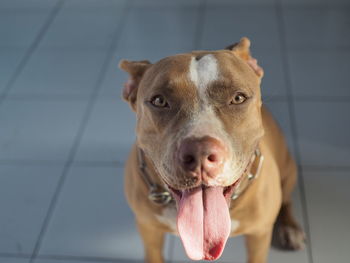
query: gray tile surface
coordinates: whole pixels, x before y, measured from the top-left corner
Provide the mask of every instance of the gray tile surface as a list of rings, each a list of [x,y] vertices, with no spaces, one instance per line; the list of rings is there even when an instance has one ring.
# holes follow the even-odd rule
[[[350,255],[350,246],[348,241],[350,234],[350,230],[348,226],[350,219],[350,209],[348,203],[350,197],[349,188],[350,182],[349,171],[323,171],[319,171],[305,172],[305,181],[308,211],[310,223],[311,237],[311,241],[314,254],[314,262],[324,263],[329,262],[347,262]]]
[[[0,83],[0,94],[4,91],[8,83],[11,79],[15,73],[18,66],[26,51],[26,49],[18,49],[9,48],[5,49],[0,49],[0,76],[1,74]]]
[[[29,100],[6,100],[0,107],[0,124],[1,128],[0,135],[0,160],[34,160],[65,161],[68,157],[69,152],[76,134],[87,103],[81,101]]]
[[[106,56],[106,51],[82,50],[55,50],[39,49],[34,53],[21,73],[18,77],[10,90],[9,95],[27,94],[34,95],[84,95],[88,96],[92,91],[96,85],[102,65]]]
[[[350,152],[350,141],[348,140],[348,136],[350,128],[350,117],[348,113],[350,112],[350,104],[347,102],[297,102],[295,106],[299,148],[300,148],[301,160],[303,165],[320,166],[349,166]]]
[[[100,258],[142,259],[142,245],[136,230],[133,214],[125,202],[123,186],[123,169],[113,167],[75,167],[70,171],[55,212],[54,217],[44,238],[44,242],[39,254],[46,254],[61,255],[102,257]]]
[[[134,113],[126,102],[123,102],[116,98],[105,98],[97,101],[77,151],[75,158],[76,161],[86,161],[117,162],[121,163],[124,162],[136,137],[135,131],[136,121],[136,117]]]
[[[59,258],[59,257],[56,259],[46,259],[40,258],[35,260],[34,263],[104,263],[107,261],[102,259],[100,260],[97,259],[95,260],[81,258],[75,259],[77,260],[71,259],[67,259]],[[106,262],[121,263],[141,263],[144,261],[138,260],[127,260],[118,259],[114,260],[110,260]]]
[[[207,8],[204,19],[202,31],[202,36],[200,40],[200,49],[222,49],[229,45],[238,41],[241,37],[246,36],[250,38],[253,46],[253,51],[260,49],[279,50],[280,44],[278,31],[276,10],[274,6],[254,6],[236,5],[232,2],[229,4],[218,4]]]
[[[69,1],[64,5],[56,17],[44,38],[40,44],[41,47],[62,47],[69,48],[73,47],[81,49],[82,48],[107,48],[112,41],[114,33],[120,23],[124,5],[120,4],[113,5],[109,2],[106,3],[98,8],[96,8],[97,3],[89,1],[85,7],[86,8],[79,8],[79,4],[81,7],[83,2]]]
[[[0,226],[0,253],[10,253],[31,254],[37,239],[54,191],[60,175],[62,171],[62,166],[30,165],[26,166],[10,165],[0,165],[0,205],[1,209]]]
[[[295,48],[333,48],[350,48],[350,35],[348,29],[350,25],[350,6],[333,6],[325,5],[323,6],[306,6],[289,7],[284,9],[286,29],[286,39],[288,47]]]
[[[293,95],[298,96],[302,99],[306,96],[311,99],[321,97],[329,98],[336,97],[341,98],[345,96],[349,96],[349,86],[345,84],[347,81],[350,70],[350,51],[342,50],[344,51],[336,50],[313,50],[291,51],[288,53],[290,64],[291,78]]]
[[[0,10],[11,11],[11,9],[18,10],[26,11],[39,10],[44,10],[52,8],[59,1],[57,0],[25,0],[27,1],[19,0],[1,0]]]
[[[169,0],[133,0],[133,6],[136,7],[157,7],[155,8],[162,7],[197,7],[201,2],[201,0],[179,0],[175,1]]]
[[[281,53],[278,49],[274,50],[264,49],[259,49],[253,42],[251,50],[253,57],[257,59],[259,64],[264,70],[264,76],[262,80],[261,86],[261,90],[263,97],[276,96],[283,97],[287,97],[287,89],[286,85],[285,74],[283,70],[283,64],[282,60]],[[237,41],[238,39],[234,40]],[[257,50],[254,49],[257,48]]]
[[[346,0],[281,0],[282,3],[287,7],[295,5],[302,6],[325,6],[329,5],[334,6],[345,6],[349,5],[349,2]]]
[[[70,0],[65,2],[63,12],[66,10],[70,10],[85,11],[89,10],[92,11],[92,10],[100,12],[101,11],[107,11],[108,9],[112,11],[117,11],[118,15],[119,14],[120,8],[124,6],[126,1],[127,0],[102,0],[104,1],[98,0]]]
[[[123,31],[121,37],[120,47],[124,48],[128,47],[139,48],[145,47],[159,49],[165,46],[173,48],[174,50],[179,49],[193,50],[196,31],[196,20],[198,16],[198,8],[194,7],[185,7],[181,6],[177,7],[162,7],[161,9],[149,6],[140,8],[136,7],[132,9],[128,17]],[[165,37],[157,32],[169,32]]]
[[[19,258],[10,258],[0,257],[0,263],[29,263],[29,259]]]
[[[252,6],[259,5],[257,6],[266,5],[271,5],[275,3],[275,1],[273,0],[239,0],[232,2],[234,1],[228,0],[206,0],[207,3],[209,7],[212,6],[214,6],[220,4],[228,4],[243,5]]]
[[[20,10],[10,11],[0,9],[0,47],[27,47],[31,45],[39,32],[44,25],[49,14],[49,11],[40,11],[24,12]]]

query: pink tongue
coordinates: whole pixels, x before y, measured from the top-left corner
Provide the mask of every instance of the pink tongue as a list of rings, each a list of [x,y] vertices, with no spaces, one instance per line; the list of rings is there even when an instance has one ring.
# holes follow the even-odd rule
[[[231,225],[230,220],[229,210],[224,196],[222,187],[208,187],[202,190],[203,188],[199,187],[189,191],[185,191],[182,196],[179,205],[177,221],[177,227],[188,257],[194,260],[206,259],[207,260],[214,260],[220,257],[230,232]]]

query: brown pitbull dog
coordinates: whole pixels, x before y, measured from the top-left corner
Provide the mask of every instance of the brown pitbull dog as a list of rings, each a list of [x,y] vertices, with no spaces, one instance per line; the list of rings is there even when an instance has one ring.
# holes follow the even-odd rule
[[[162,251],[165,233],[169,232],[180,236],[188,257],[194,260],[215,260],[221,256],[227,240],[230,236],[245,235],[249,263],[266,262],[275,221],[278,215],[280,223],[277,230],[281,245],[288,249],[301,249],[304,245],[304,233],[292,215],[291,196],[296,180],[296,165],[288,151],[286,143],[281,131],[269,112],[262,104],[260,86],[263,71],[249,52],[250,42],[247,38],[242,38],[240,42],[231,46],[224,50],[212,51],[199,51],[167,57],[154,64],[147,61],[120,61],[120,68],[129,73],[130,77],[123,90],[123,95],[137,115],[137,141],[133,147],[126,165],[125,189],[128,202],[135,215],[138,228],[144,243],[146,262],[153,263],[163,262]]]

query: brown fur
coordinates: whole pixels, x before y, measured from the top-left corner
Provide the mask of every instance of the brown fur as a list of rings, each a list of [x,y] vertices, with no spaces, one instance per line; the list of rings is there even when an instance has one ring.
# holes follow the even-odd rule
[[[159,221],[157,216],[161,215],[164,208],[153,203],[147,197],[148,189],[138,168],[137,146],[145,151],[148,170],[153,182],[163,186],[165,182],[173,187],[180,189],[185,187],[183,181],[186,175],[179,172],[159,175],[158,166],[162,165],[166,147],[172,147],[174,140],[178,139],[193,109],[200,107],[195,88],[186,76],[190,57],[199,57],[209,54],[214,54],[219,63],[220,72],[224,78],[211,84],[208,94],[212,104],[218,104],[216,114],[222,122],[225,130],[236,143],[242,157],[242,165],[249,159],[257,144],[265,158],[259,177],[251,183],[244,193],[237,199],[231,202],[230,210],[231,218],[240,222],[232,235],[246,235],[248,262],[255,263],[266,261],[274,224],[278,213],[281,223],[279,228],[281,241],[286,248],[297,249],[303,246],[304,234],[294,219],[291,210],[291,194],[296,181],[296,165],[289,153],[282,133],[277,124],[261,102],[259,86],[263,71],[249,52],[250,41],[244,37],[241,42],[224,50],[209,52],[195,52],[168,57],[152,65],[147,61],[134,62],[122,61],[120,66],[130,74],[129,84],[126,84],[123,96],[137,113],[137,143],[133,147],[126,165],[125,189],[127,200],[135,215],[139,231],[144,242],[146,262],[163,262],[162,253],[164,233],[174,231],[169,226]],[[146,105],[152,96],[160,92],[172,101],[172,108],[161,112]],[[223,106],[235,90],[244,91],[252,98],[248,102],[235,108]],[[170,160],[168,170],[172,172],[172,164]]]

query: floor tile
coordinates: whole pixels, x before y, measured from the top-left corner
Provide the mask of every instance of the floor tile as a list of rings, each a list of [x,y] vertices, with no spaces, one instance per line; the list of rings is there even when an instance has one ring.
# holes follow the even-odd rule
[[[105,51],[96,51],[86,50],[82,51],[74,50],[46,50],[40,49],[32,55],[26,66],[16,80],[9,93],[11,95],[17,94],[44,95],[60,95],[64,94],[75,95],[89,95],[95,87],[98,78],[106,55]]]
[[[143,263],[145,262],[141,259],[137,260],[133,259],[100,259],[102,260],[87,258],[67,259],[58,257],[54,259],[46,259],[45,257],[43,258],[39,258],[34,261],[34,263],[103,263],[107,262],[120,263]]]
[[[131,147],[135,140],[136,116],[127,103],[119,99],[101,99],[97,101],[81,140],[75,159],[77,161],[95,161],[110,162],[114,161],[121,162],[125,161],[131,148]]]
[[[348,102],[296,102],[295,104],[297,128],[300,152],[303,165],[340,166],[348,166],[350,157],[350,142],[348,138],[350,126],[350,117],[348,113],[350,112],[350,106]]]
[[[0,83],[0,95],[2,91],[3,91],[15,72],[18,66],[26,51],[26,49],[13,49],[5,48],[7,49],[2,48],[4,49],[0,49],[0,58],[1,56],[0,65],[0,76],[1,74]]]
[[[63,8],[66,10],[83,10],[106,11],[107,9],[114,10],[120,10],[124,5],[126,1],[127,0],[102,0],[104,1],[98,0],[68,0],[70,1],[66,1]]]
[[[230,238],[227,243],[226,247],[221,258],[216,262],[246,262],[245,248],[243,235],[238,237]],[[286,252],[277,250],[273,248],[270,250],[269,261],[270,263],[279,262],[292,263],[297,262],[304,263],[308,263],[307,254],[306,250],[297,252]],[[188,262],[188,258],[185,254],[184,249],[179,238],[175,236],[175,243],[173,255],[173,260],[184,262]],[[293,195],[295,216],[303,226],[300,193],[298,187]],[[206,260],[202,262],[207,262]]]
[[[350,247],[349,243],[350,229],[349,230],[350,214],[349,204],[350,196],[349,188],[350,182],[349,171],[310,171],[305,173],[305,185],[306,191],[308,212],[310,223],[311,238],[314,262],[320,263],[337,262],[348,262],[350,254]]]
[[[0,263],[29,263],[30,260],[29,259],[19,258],[4,258],[0,257]]]
[[[20,9],[29,11],[34,10],[48,9],[53,7],[58,1],[59,0],[28,0],[24,1],[20,0],[2,0],[1,3],[0,9]]]
[[[133,215],[126,202],[124,197],[123,180],[123,169],[112,167],[74,167],[69,173],[57,205],[57,207],[47,233],[44,238],[43,245],[40,251],[40,255],[50,254],[59,255],[114,258],[119,259],[143,259],[143,251],[142,244],[136,229]]]
[[[260,49],[279,50],[280,44],[278,31],[276,11],[274,6],[261,6],[257,7],[228,4],[226,5],[219,5],[209,6],[205,12],[200,48],[205,50],[216,49],[222,49],[238,41],[244,36],[248,37],[251,41],[253,51]]]
[[[27,11],[36,10],[40,10],[53,8],[54,6],[58,1],[59,0],[25,0],[27,1],[19,0],[1,0],[0,10],[5,9],[8,11],[12,9],[18,9]]]
[[[197,19],[198,17],[198,9],[193,7],[166,7],[162,8],[152,7],[145,7],[143,8],[133,8],[128,17],[122,34],[120,39],[120,43],[119,47],[124,48],[138,48],[142,47],[158,49],[165,47],[176,49],[185,49],[192,50],[194,46]]]
[[[273,0],[238,0],[234,1],[230,0],[206,0],[207,6],[215,6],[225,4],[229,4],[233,6],[240,5],[259,5],[257,6],[264,5],[272,5],[276,2]]]
[[[50,11],[36,12],[11,11],[1,10],[0,8],[0,46],[11,47],[29,47],[37,36],[39,32],[46,22]]]
[[[121,20],[124,9],[123,5],[110,6],[106,5],[103,7],[97,8],[90,2],[86,3],[86,7],[90,5],[92,8],[75,8],[72,2],[68,7],[63,6],[42,40],[39,47],[62,47],[69,48],[73,47],[81,49],[86,48],[102,48],[107,49],[110,45],[114,37],[114,34]]]
[[[86,106],[86,102],[78,101],[62,101],[48,100],[44,101],[30,100],[7,100],[0,106],[0,160],[34,160],[65,161],[71,148]]]
[[[251,50],[253,57],[257,59],[259,64],[264,70],[264,75],[262,79],[261,87],[261,91],[263,96],[274,96],[287,97],[287,90],[285,78],[285,75],[283,71],[283,64],[280,51],[278,50],[259,49],[255,50],[255,46],[252,46]]]
[[[316,98],[320,96],[323,96],[327,98],[349,96],[348,77],[350,70],[350,51],[329,50],[317,51],[290,51],[288,55],[290,63],[291,78],[293,95],[302,97],[307,96],[311,98]]]
[[[1,209],[0,226],[0,253],[21,253],[28,254],[32,253],[35,243],[37,239],[49,205],[57,183],[62,171],[62,166],[50,166],[42,165],[38,166],[0,165],[0,205]],[[21,261],[12,261],[16,263]]]
[[[350,47],[350,35],[348,29],[350,26],[350,6],[337,7],[325,5],[326,6],[291,7],[285,8],[284,11],[286,31],[286,36],[287,46],[291,48],[333,48]]]
[[[180,6],[187,7],[196,7],[200,5],[201,0],[179,0],[175,1],[169,0],[133,0],[133,6],[136,7],[182,7]]]
[[[305,6],[315,5],[316,6],[326,6],[345,5],[349,5],[349,1],[347,0],[281,0],[282,4],[288,6],[294,5]]]
[[[89,258],[79,258],[75,260],[73,258],[72,260],[59,258],[55,259],[44,259],[40,258],[35,260],[34,263],[103,263],[107,262],[120,263],[144,263],[144,261],[140,259],[140,260],[119,259],[111,260],[107,259],[108,261],[101,259],[100,261],[96,259],[97,260],[92,260]],[[2,263],[1,260],[0,263]]]

